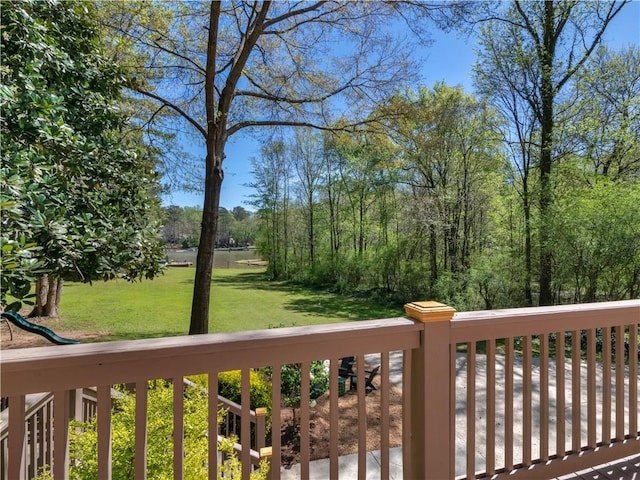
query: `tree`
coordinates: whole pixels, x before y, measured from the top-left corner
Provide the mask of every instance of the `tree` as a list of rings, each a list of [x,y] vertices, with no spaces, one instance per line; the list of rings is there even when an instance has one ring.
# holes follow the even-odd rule
[[[268,260],[268,272],[272,278],[277,278],[286,273],[287,268],[288,242],[288,216],[290,191],[291,171],[290,159],[286,154],[286,149],[283,142],[278,142],[264,146],[262,150],[262,161],[251,160],[254,168],[253,175],[256,180],[252,186],[256,191],[254,198],[253,205],[258,208],[258,216],[262,223],[262,240],[259,245],[261,255]]]
[[[538,204],[540,217],[539,236],[539,263],[540,305],[550,305],[553,300],[551,287],[552,271],[552,239],[550,235],[551,209],[554,199],[554,191],[551,174],[557,147],[556,124],[558,117],[557,106],[563,88],[582,68],[599,43],[611,20],[617,16],[627,2],[521,2],[516,0],[505,7],[480,15],[480,20],[486,22],[481,33],[484,44],[493,46],[480,51],[479,65],[486,64],[495,67],[505,81],[529,106],[535,117],[540,130],[539,161],[539,193]],[[493,51],[501,51],[500,56],[494,56]]]
[[[453,88],[438,82],[432,90],[424,88],[394,98],[389,108],[404,113],[390,126],[396,143],[401,146],[403,166],[407,173],[406,180],[411,189],[413,212],[409,216],[415,219],[415,241],[424,244],[423,237],[427,236],[430,278],[432,286],[437,283],[440,271],[446,270],[456,274],[469,270],[473,255],[483,249],[487,235],[486,221],[493,178],[491,173],[497,170],[500,157],[497,148],[497,132],[498,120],[493,110],[458,88]]]
[[[576,78],[573,88],[576,101],[572,101],[566,108],[573,114],[573,121],[562,127],[563,135],[571,145],[576,154],[581,157],[587,183],[593,183],[598,176],[604,176],[615,181],[627,181],[638,177],[640,173],[640,46],[630,46],[617,53],[604,46],[600,46]]]
[[[308,130],[297,129],[294,137],[296,142],[292,145],[292,162],[298,178],[298,185],[306,230],[306,240],[308,251],[308,262],[313,268],[316,258],[316,212],[316,208],[319,186],[321,180],[322,158],[319,137],[311,134]]]
[[[157,178],[153,168],[153,157],[136,138],[122,136],[125,120],[119,112],[116,103],[125,78],[117,67],[101,55],[87,3],[36,2],[26,0],[3,3],[2,68],[2,169],[2,193],[21,211],[18,217],[2,209],[3,243],[25,239],[39,248],[35,254],[48,274],[39,279],[37,314],[57,315],[63,279],[87,281],[123,276],[130,280],[158,275],[158,260],[162,257],[161,244],[154,222],[157,205]]]
[[[600,178],[595,185],[566,185],[555,206],[552,227],[552,235],[558,246],[555,257],[558,267],[558,277],[555,282],[558,291],[568,291],[571,285],[573,293],[571,300],[575,302],[592,302],[599,299],[610,301],[637,297],[640,291],[640,217],[637,212],[640,201],[640,183],[632,182],[625,184],[613,182],[606,178]]]
[[[189,334],[208,333],[211,274],[226,146],[228,139],[242,130],[279,125],[329,128],[331,106],[367,113],[360,105],[377,101],[416,72],[417,64],[410,62],[411,46],[391,34],[393,30],[377,27],[397,21],[399,12],[416,34],[424,36],[426,20],[447,7],[411,2],[266,2],[249,1],[227,4],[213,1],[208,5],[201,3],[177,4],[167,9],[168,28],[161,30],[129,10],[130,21],[119,21],[114,26],[132,50],[149,52],[146,62],[137,64],[146,71],[162,74],[158,81],[148,74],[133,87],[140,93],[158,102],[158,110],[171,109],[198,133],[206,147],[202,226],[197,259]],[[208,38],[202,39],[203,26]]]
[[[524,225],[524,258],[525,274],[523,278],[523,292],[527,305],[533,305],[532,285],[533,271],[532,220],[533,196],[535,187],[533,173],[538,164],[538,154],[540,143],[540,131],[535,115],[526,99],[519,95],[517,88],[522,76],[517,62],[511,58],[515,54],[508,44],[497,41],[488,29],[484,29],[480,41],[485,57],[492,60],[479,62],[475,65],[475,85],[479,94],[496,108],[503,119],[499,126],[508,159],[507,171],[509,184],[516,190],[521,202]],[[521,256],[520,249],[514,249],[515,245],[511,245],[511,249]],[[513,231],[516,225],[512,224],[509,228]]]
[[[616,53],[601,45],[573,81],[571,95],[563,106],[571,115],[572,121],[563,123],[559,129],[560,139],[565,145],[564,149],[571,153],[557,170],[556,182],[559,186],[552,224],[556,250],[554,257],[557,270],[554,287],[567,298],[571,288],[574,301],[616,300],[626,298],[635,298],[640,290],[640,253],[638,249],[640,230],[638,211],[639,198],[640,146],[640,49],[631,46]]]

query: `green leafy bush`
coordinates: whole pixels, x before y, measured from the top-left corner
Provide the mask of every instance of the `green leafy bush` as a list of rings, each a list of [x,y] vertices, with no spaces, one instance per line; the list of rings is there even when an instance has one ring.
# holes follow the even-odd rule
[[[250,408],[254,410],[262,407],[267,408],[269,419],[271,412],[272,391],[271,384],[260,371],[250,370]],[[221,372],[218,376],[218,391],[220,395],[238,404],[242,404],[241,391],[242,385],[241,370],[235,370],[233,371]]]
[[[149,441],[147,447],[147,478],[161,480],[173,478],[173,388],[168,382],[159,381],[148,389],[148,418],[147,429]],[[184,394],[184,451],[189,453],[184,458],[185,479],[207,478],[208,441],[207,437],[208,425],[207,392],[197,388],[187,388]],[[127,392],[123,392],[114,401],[112,417],[112,466],[113,478],[134,478],[135,404],[135,396]],[[75,480],[84,480],[97,479],[97,441],[96,418],[88,422],[73,422],[70,431],[70,454],[71,462],[70,479]],[[234,479],[241,479],[241,465],[233,449],[234,437],[218,443],[218,447],[228,460],[220,469],[217,478]],[[251,476],[252,480],[267,479],[268,465],[265,461]],[[218,423],[227,412],[223,410],[218,413]],[[42,472],[41,478],[46,479],[47,472]]]
[[[289,364],[281,366],[281,392],[283,405],[287,407],[296,407],[300,404],[301,390],[301,364]],[[323,361],[312,361],[310,367],[310,397],[312,400],[317,398],[326,392],[329,386],[329,377],[328,370]],[[262,370],[269,378],[272,374],[272,367],[267,367]]]

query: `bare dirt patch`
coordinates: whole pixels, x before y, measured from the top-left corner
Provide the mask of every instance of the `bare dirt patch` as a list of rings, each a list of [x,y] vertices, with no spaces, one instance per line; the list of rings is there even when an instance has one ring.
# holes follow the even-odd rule
[[[0,323],[0,349],[5,350],[12,349],[49,346],[55,345],[42,336],[24,330],[15,325],[11,324],[10,331],[7,319],[3,319]],[[32,323],[46,327],[50,329],[63,338],[76,339],[82,341],[95,341],[95,339],[108,335],[110,332],[102,331],[70,330],[60,330],[58,320],[47,317],[36,317],[27,319]]]

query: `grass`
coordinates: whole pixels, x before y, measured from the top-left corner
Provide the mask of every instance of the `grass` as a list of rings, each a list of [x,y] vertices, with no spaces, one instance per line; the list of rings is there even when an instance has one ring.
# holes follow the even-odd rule
[[[100,341],[184,335],[188,333],[195,268],[168,268],[164,275],[153,280],[131,283],[121,280],[106,282],[97,282],[92,285],[77,283],[65,283],[60,306],[60,320],[57,329],[100,331],[108,332]],[[391,317],[403,315],[401,308],[379,307],[364,299],[356,299],[318,291],[283,282],[266,280],[264,270],[230,269],[213,270],[210,318],[210,333],[260,329],[279,326],[295,326],[333,323]]]

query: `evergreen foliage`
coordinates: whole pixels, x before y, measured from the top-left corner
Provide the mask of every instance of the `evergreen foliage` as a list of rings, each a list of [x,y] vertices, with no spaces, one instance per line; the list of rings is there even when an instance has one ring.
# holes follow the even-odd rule
[[[155,219],[158,203],[158,186],[153,157],[137,138],[125,136],[126,119],[118,109],[118,98],[126,79],[122,71],[102,54],[89,3],[18,0],[2,2],[2,57],[0,103],[3,112],[1,125],[3,141],[1,175],[2,205],[2,245],[12,245],[10,254],[25,259],[24,246],[33,245],[29,256],[40,261],[39,269],[48,272],[50,278],[88,281],[121,277],[131,280],[158,275],[162,250]],[[2,304],[6,293],[18,294],[25,293],[14,284],[2,281]],[[5,275],[27,279],[21,269],[10,269]]]

